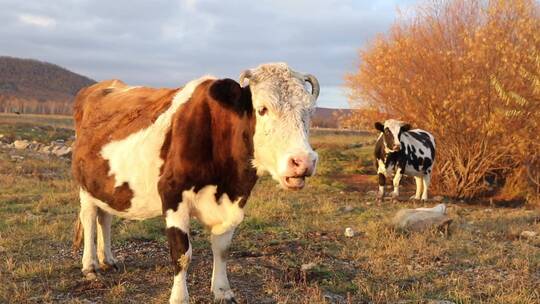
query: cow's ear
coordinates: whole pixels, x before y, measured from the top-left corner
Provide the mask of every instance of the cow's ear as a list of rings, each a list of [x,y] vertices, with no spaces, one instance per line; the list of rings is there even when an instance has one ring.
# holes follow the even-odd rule
[[[253,109],[251,97],[251,92],[249,86],[243,88],[234,80],[226,78],[214,81],[209,89],[209,93],[212,98],[217,101],[224,106],[235,111],[240,114],[250,113],[253,112]]]
[[[220,79],[213,82],[209,90],[210,96],[214,99],[220,102],[235,107],[240,100],[242,96],[242,89],[239,84],[235,81],[227,78],[228,79]]]
[[[374,128],[380,131],[380,132],[384,132],[384,125],[380,122],[376,122],[374,126],[376,127]]]
[[[401,126],[401,130],[404,132],[407,132],[412,128],[410,124],[403,124],[405,125]]]

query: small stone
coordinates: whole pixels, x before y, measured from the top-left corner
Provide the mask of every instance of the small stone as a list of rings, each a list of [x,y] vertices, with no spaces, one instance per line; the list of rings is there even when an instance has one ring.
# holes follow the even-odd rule
[[[427,304],[454,304],[456,303],[448,300],[429,300],[428,299]]]
[[[15,149],[22,150],[26,149],[30,144],[27,140],[17,140],[13,142],[13,145]]]
[[[344,207],[343,211],[346,212],[350,212],[354,210],[354,207],[349,205],[348,205]]]
[[[52,148],[52,146],[47,146],[45,145],[41,147],[38,151],[38,152],[43,153],[49,154],[51,152]]]
[[[345,301],[345,300],[344,296],[339,295],[328,291],[325,291],[324,294],[324,299],[330,303],[344,303]]]
[[[311,263],[303,264],[301,266],[301,270],[305,272],[306,271],[308,271],[316,267],[317,265],[317,264],[313,262],[309,262]]]
[[[376,197],[377,196],[377,192],[372,190],[373,191],[370,191],[366,192],[366,196],[372,197]]]
[[[59,157],[65,156],[69,156],[70,155],[72,151],[71,147],[63,146],[56,146],[52,149],[51,153]]]
[[[520,235],[523,238],[527,239],[531,239],[535,238],[538,234],[537,232],[531,231],[522,231]]]
[[[354,231],[351,227],[347,227],[345,230],[344,235],[347,237],[354,237],[355,233]]]
[[[19,155],[11,155],[10,157],[12,161],[20,161],[24,160],[24,157]]]
[[[432,199],[437,202],[441,202],[444,201],[445,197],[444,199],[444,196],[439,195],[437,196],[436,196]]]

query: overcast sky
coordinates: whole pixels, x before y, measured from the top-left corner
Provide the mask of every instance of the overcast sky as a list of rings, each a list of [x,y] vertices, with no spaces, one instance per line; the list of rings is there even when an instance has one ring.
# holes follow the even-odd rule
[[[378,35],[387,31],[397,15],[397,8],[406,11],[416,0],[258,0],[254,1],[232,0],[191,0],[181,1],[159,0],[50,0],[0,0],[0,55],[37,59],[54,63],[96,80],[119,78],[130,84],[177,87],[190,80],[206,74],[237,79],[241,71],[265,62],[284,61],[297,70],[317,75],[321,84],[321,94],[318,105],[323,107],[342,108],[348,107],[343,84],[344,73],[352,71],[357,63],[357,50]]]

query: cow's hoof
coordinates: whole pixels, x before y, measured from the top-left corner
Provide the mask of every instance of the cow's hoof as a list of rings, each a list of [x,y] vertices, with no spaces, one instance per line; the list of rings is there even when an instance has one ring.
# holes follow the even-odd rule
[[[227,299],[215,299],[214,302],[216,304],[238,304],[238,303],[234,297],[233,298]]]
[[[230,289],[227,290],[219,289],[218,293],[214,292],[214,294],[215,298],[214,303],[219,304],[236,304],[238,303],[234,297],[234,292]]]
[[[92,270],[83,270],[83,276],[85,280],[92,281],[97,279],[98,278],[97,273],[94,269],[90,269]]]
[[[105,262],[107,263],[100,263],[99,268],[100,271],[103,272],[117,272],[119,269],[118,264],[114,262],[112,263]]]

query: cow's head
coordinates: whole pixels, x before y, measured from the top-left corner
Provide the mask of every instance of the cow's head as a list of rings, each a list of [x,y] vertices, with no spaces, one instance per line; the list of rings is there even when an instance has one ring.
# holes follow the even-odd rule
[[[311,147],[308,141],[310,121],[320,89],[317,79],[312,75],[300,73],[292,70],[284,63],[272,63],[262,65],[254,69],[244,71],[240,77],[240,85],[248,84],[252,93],[252,101],[256,116],[256,124],[254,138],[254,157],[253,164],[256,168],[259,175],[266,171],[286,189],[302,189],[305,183],[305,178],[314,174],[318,157]],[[311,85],[311,93],[306,88],[306,83]]]
[[[383,137],[386,152],[398,152],[401,148],[400,137],[402,132],[406,132],[411,129],[411,125],[403,122],[392,119],[384,121],[384,124],[380,122],[375,122],[375,128],[381,132]]]

